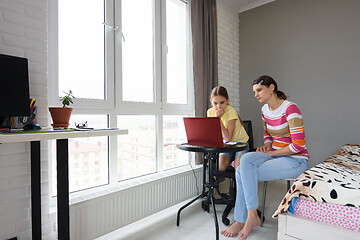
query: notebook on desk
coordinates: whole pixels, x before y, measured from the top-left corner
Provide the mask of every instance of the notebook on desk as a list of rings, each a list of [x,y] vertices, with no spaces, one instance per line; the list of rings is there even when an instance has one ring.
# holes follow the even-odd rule
[[[189,145],[205,146],[210,147],[218,147],[223,148],[224,144],[222,136],[220,121],[220,117],[184,117],[184,122],[187,139]]]

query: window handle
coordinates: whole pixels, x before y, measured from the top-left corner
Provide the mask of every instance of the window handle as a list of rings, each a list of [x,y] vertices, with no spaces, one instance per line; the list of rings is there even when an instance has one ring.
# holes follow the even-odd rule
[[[110,24],[109,24],[105,22],[101,23],[105,26],[110,27],[112,31],[116,31],[120,28],[117,26],[115,27]],[[125,38],[123,33],[121,32],[122,37],[124,42],[125,42]]]
[[[105,22],[101,23],[105,26],[106,26],[111,28],[111,30],[115,31],[119,29],[119,27],[117,26],[115,27]]]

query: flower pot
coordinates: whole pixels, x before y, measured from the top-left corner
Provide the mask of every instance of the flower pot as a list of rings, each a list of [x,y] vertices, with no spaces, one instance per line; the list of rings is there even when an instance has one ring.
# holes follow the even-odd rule
[[[69,120],[73,109],[72,108],[56,107],[49,107],[49,109],[53,122],[53,124],[51,124],[54,128],[65,127],[65,128],[69,126]]]

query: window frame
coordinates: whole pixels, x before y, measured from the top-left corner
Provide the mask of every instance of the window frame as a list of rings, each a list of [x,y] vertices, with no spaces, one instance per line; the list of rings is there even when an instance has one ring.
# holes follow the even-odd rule
[[[114,59],[114,31],[109,28],[108,26],[104,25],[105,31],[104,30],[105,54],[104,64],[105,70],[104,69],[105,78],[104,76],[105,92],[105,99],[98,99],[76,98],[72,106],[74,110],[81,109],[107,110],[108,111],[114,107],[114,90],[110,90],[115,88],[114,77],[114,61],[111,59]],[[55,26],[53,28],[49,28],[49,77],[54,81],[48,81],[49,105],[54,106],[61,106],[60,101],[61,97],[59,97],[59,73],[58,68],[59,62],[58,55],[59,57],[58,34],[58,4],[59,0],[54,0],[49,3],[49,12],[53,13],[55,14],[49,14],[49,25]],[[103,0],[105,6],[104,9],[105,23],[114,24],[113,15],[107,13],[113,12],[114,2],[113,0]]]
[[[115,15],[121,13],[121,0],[103,0],[105,5],[105,23],[118,28],[118,30],[114,30],[108,26],[104,26],[105,52],[105,83],[106,100],[92,99],[85,99],[77,98],[72,106],[73,108],[73,114],[104,114],[108,115],[109,123],[109,127],[117,127],[117,115],[155,115],[156,123],[156,172],[160,173],[164,170],[163,155],[163,115],[183,115],[194,116],[195,111],[194,104],[194,90],[192,66],[192,52],[190,24],[190,20],[191,0],[177,0],[187,4],[188,10],[187,33],[188,31],[187,44],[188,48],[187,61],[188,70],[187,75],[188,80],[187,87],[187,104],[172,104],[166,103],[166,63],[167,59],[166,32],[166,0],[154,0],[154,78],[154,103],[132,102],[122,101],[122,91],[121,87],[122,83],[121,74],[122,69],[121,58],[122,45],[121,18]],[[60,106],[60,97],[58,97],[58,38],[58,0],[49,1],[49,55],[48,98],[49,106]],[[117,184],[119,181],[117,174],[117,140],[116,136],[108,137],[109,185]],[[79,190],[85,194],[87,190]],[[49,164],[50,174],[51,174],[51,164]],[[51,157],[51,146],[49,153]],[[50,182],[49,186],[52,186],[50,177]]]

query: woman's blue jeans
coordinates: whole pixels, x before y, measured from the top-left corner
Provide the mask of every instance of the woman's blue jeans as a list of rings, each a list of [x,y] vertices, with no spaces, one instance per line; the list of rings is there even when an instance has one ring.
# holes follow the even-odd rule
[[[272,157],[262,152],[251,152],[243,154],[240,160],[240,165],[236,170],[236,176],[237,194],[234,212],[234,220],[241,223],[245,223],[247,216],[247,210],[253,210],[259,208],[258,187],[258,181],[266,181],[277,180],[287,178],[296,178],[308,168],[307,159],[298,158],[288,155],[284,156]]]

